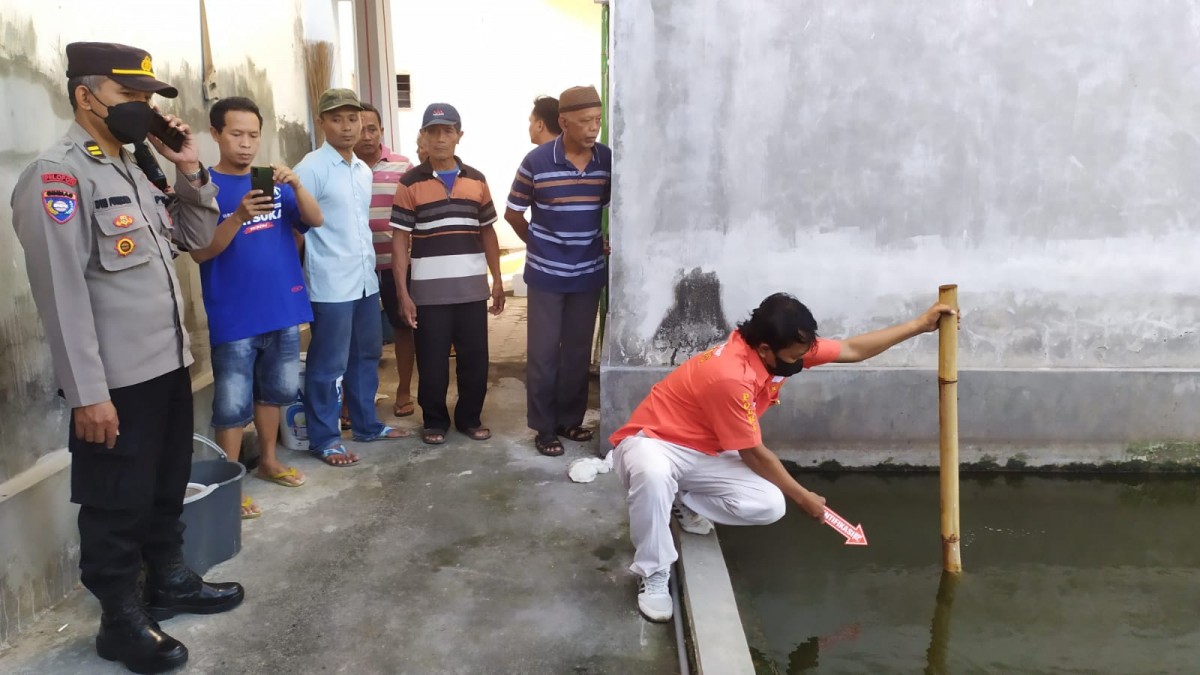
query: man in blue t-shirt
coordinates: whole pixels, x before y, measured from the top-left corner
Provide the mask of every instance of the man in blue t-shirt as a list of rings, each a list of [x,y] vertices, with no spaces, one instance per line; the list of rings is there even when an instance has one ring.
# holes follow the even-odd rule
[[[257,477],[288,487],[299,487],[305,479],[296,469],[282,465],[276,457],[276,442],[280,421],[280,408],[295,402],[299,389],[299,324],[310,322],[313,317],[294,235],[322,225],[323,218],[318,203],[289,168],[273,164],[275,184],[273,196],[251,189],[251,167],[259,148],[262,117],[254,101],[239,96],[219,100],[210,111],[211,133],[220,150],[220,162],[209,171],[216,186],[220,219],[210,245],[190,253],[200,265],[204,302],[208,317],[215,383],[212,421],[217,441],[233,462],[238,459],[245,425],[254,420],[261,454]],[[242,518],[254,518],[262,513],[248,498],[242,503]]]

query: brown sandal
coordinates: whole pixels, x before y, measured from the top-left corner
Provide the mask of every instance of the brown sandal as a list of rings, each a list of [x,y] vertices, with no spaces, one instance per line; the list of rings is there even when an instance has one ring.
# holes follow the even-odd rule
[[[558,457],[563,455],[565,451],[563,446],[556,436],[552,435],[540,435],[535,438],[535,446],[541,455],[552,457]]]
[[[587,442],[593,439],[593,431],[579,426],[568,429],[564,427],[558,427],[555,431],[556,435],[564,437],[576,442]]]
[[[489,440],[492,436],[490,429],[483,427],[477,427],[472,429],[464,430],[463,433],[473,440],[478,441],[484,441]]]

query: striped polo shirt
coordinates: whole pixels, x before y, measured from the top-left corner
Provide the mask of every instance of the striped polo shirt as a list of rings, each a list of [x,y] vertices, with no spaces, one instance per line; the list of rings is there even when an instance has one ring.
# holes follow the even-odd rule
[[[396,188],[401,176],[411,168],[411,163],[407,157],[395,153],[384,144],[380,160],[372,168],[374,174],[369,216],[369,224],[371,229],[378,271],[390,270],[392,257],[390,217]]]
[[[412,234],[410,295],[416,305],[439,305],[475,302],[489,298],[488,270],[481,231],[497,222],[497,215],[484,175],[456,158],[460,171],[450,192],[427,161],[402,176],[396,188],[390,226]]]
[[[529,286],[557,293],[571,293],[592,291],[603,286],[606,280],[606,265],[601,228],[602,209],[608,206],[611,190],[612,151],[600,143],[594,144],[592,157],[584,171],[580,171],[566,159],[561,135],[553,141],[537,147],[527,155],[518,170],[507,203],[508,208],[521,213],[532,207],[527,246],[524,279]]]

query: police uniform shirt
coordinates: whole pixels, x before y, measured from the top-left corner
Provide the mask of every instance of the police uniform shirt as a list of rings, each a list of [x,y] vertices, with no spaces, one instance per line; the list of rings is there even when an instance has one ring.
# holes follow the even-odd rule
[[[119,157],[107,157],[80,124],[74,122],[64,138],[34,161],[19,178],[11,200],[14,227],[24,250],[28,277],[51,350],[57,380],[71,408],[109,401],[109,389],[133,386],[193,363],[183,313],[184,298],[174,268],[175,242],[192,250],[209,244],[219,214],[215,202],[216,188],[205,176],[199,188],[180,176],[175,185],[175,199],[170,201],[151,184],[123,147]]]

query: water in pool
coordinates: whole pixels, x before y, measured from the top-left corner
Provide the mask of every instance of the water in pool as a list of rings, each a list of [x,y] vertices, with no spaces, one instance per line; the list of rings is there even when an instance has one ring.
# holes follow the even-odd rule
[[[766,527],[721,527],[719,533],[758,673],[1200,673],[1200,477],[1076,478],[1007,474],[963,479],[961,487],[963,575],[942,576],[937,475],[799,475],[801,483],[826,497],[830,506],[852,523],[862,522],[869,546],[844,546],[842,537],[792,507],[782,521]]]

